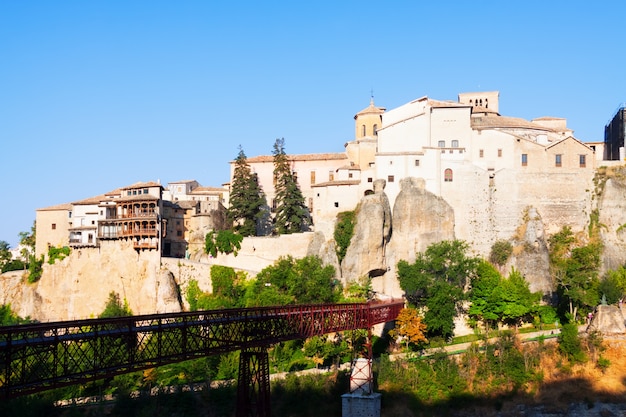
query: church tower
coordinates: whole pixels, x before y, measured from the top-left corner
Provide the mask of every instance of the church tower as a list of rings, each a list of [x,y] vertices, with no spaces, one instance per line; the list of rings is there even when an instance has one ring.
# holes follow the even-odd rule
[[[382,116],[386,109],[383,107],[375,107],[373,96],[368,107],[359,112],[354,116],[355,124],[355,140],[345,143],[346,152],[352,166],[357,166],[362,170],[366,170],[374,163],[375,155],[377,148],[378,131],[382,126]]]

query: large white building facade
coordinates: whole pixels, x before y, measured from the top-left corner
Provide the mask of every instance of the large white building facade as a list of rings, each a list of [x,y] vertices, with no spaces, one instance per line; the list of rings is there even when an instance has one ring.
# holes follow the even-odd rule
[[[424,179],[426,190],[443,199],[455,209],[455,237],[468,241],[480,252],[487,253],[494,241],[513,237],[530,208],[535,208],[548,227],[586,224],[591,210],[591,188],[596,165],[595,149],[575,139],[564,118],[542,117],[531,121],[499,115],[499,92],[460,93],[457,101],[441,101],[422,97],[388,111],[371,103],[368,107],[355,115],[355,138],[345,144],[346,154],[292,155],[290,159],[310,209],[316,229],[331,233],[337,213],[354,209],[364,194],[372,192],[373,180],[382,179],[386,181],[385,191],[392,207],[400,190],[399,186],[401,178],[412,177]],[[272,196],[271,156],[249,158],[252,170],[258,173],[267,172],[259,177],[262,188]]]

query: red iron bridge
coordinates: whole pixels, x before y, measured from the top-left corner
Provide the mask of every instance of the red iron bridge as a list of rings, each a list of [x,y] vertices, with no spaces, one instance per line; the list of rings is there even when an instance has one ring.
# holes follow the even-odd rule
[[[240,357],[237,399],[237,416],[269,416],[269,365],[267,349],[278,342],[349,330],[370,329],[375,325],[395,320],[404,303],[403,299],[385,302],[307,305],[234,309],[159,314],[103,319],[92,319],[32,324],[0,327],[0,399],[7,399],[61,387],[78,384],[122,374],[201,357],[240,350]]]

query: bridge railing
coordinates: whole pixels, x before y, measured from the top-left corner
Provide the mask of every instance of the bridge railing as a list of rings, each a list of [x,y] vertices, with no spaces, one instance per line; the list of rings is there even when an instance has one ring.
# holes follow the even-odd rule
[[[369,328],[377,324],[394,320],[403,305],[403,301],[397,300],[391,302],[342,304],[302,305],[157,314],[106,319],[94,319],[0,327],[0,398],[9,398],[59,387],[71,385],[175,362],[248,348],[268,346],[277,342],[348,330]]]

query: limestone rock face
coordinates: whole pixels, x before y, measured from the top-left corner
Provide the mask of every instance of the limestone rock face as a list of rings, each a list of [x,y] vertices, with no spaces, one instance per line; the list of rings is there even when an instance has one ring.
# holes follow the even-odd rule
[[[332,239],[328,240],[322,232],[315,232],[307,251],[307,256],[318,256],[322,261],[323,265],[331,265],[335,268],[336,276],[338,279],[341,272],[340,267],[335,249],[335,241]]]
[[[168,270],[160,270],[155,275],[153,280],[152,278],[146,279],[141,292],[145,298],[144,300],[155,306],[155,313],[169,313],[182,311],[181,303],[177,285],[173,274]]]
[[[397,197],[393,209],[393,236],[388,248],[388,253],[393,254],[394,261],[405,260],[410,263],[414,262],[416,258],[416,253],[425,251],[431,244],[446,240],[451,240],[455,239],[454,228],[454,210],[445,200],[425,190],[425,184],[423,179],[409,177],[400,180],[400,192]]]
[[[604,271],[618,268],[626,263],[626,227],[622,227],[626,222],[626,213],[623,202],[626,201],[626,180],[619,178],[609,178],[604,185],[604,189],[598,201],[599,223],[604,226],[600,228],[600,233],[603,244],[602,266]]]
[[[520,230],[524,232],[520,239],[513,242],[515,249],[513,255],[502,272],[507,276],[513,266],[521,273],[529,284],[529,287],[532,292],[540,292],[547,295],[551,294],[554,289],[550,276],[549,263],[549,253],[542,218],[536,209],[532,207],[528,209],[528,214],[526,223],[521,226]]]
[[[392,220],[389,200],[384,192],[385,180],[375,180],[374,185],[374,193],[363,197],[357,209],[355,229],[346,254],[341,267],[343,282],[351,282],[365,276],[381,276],[387,269],[385,247],[391,236],[391,226]]]
[[[621,309],[614,305],[598,305],[592,320],[587,329],[587,332],[594,331],[598,331],[603,334],[626,334],[626,328],[624,316]]]

